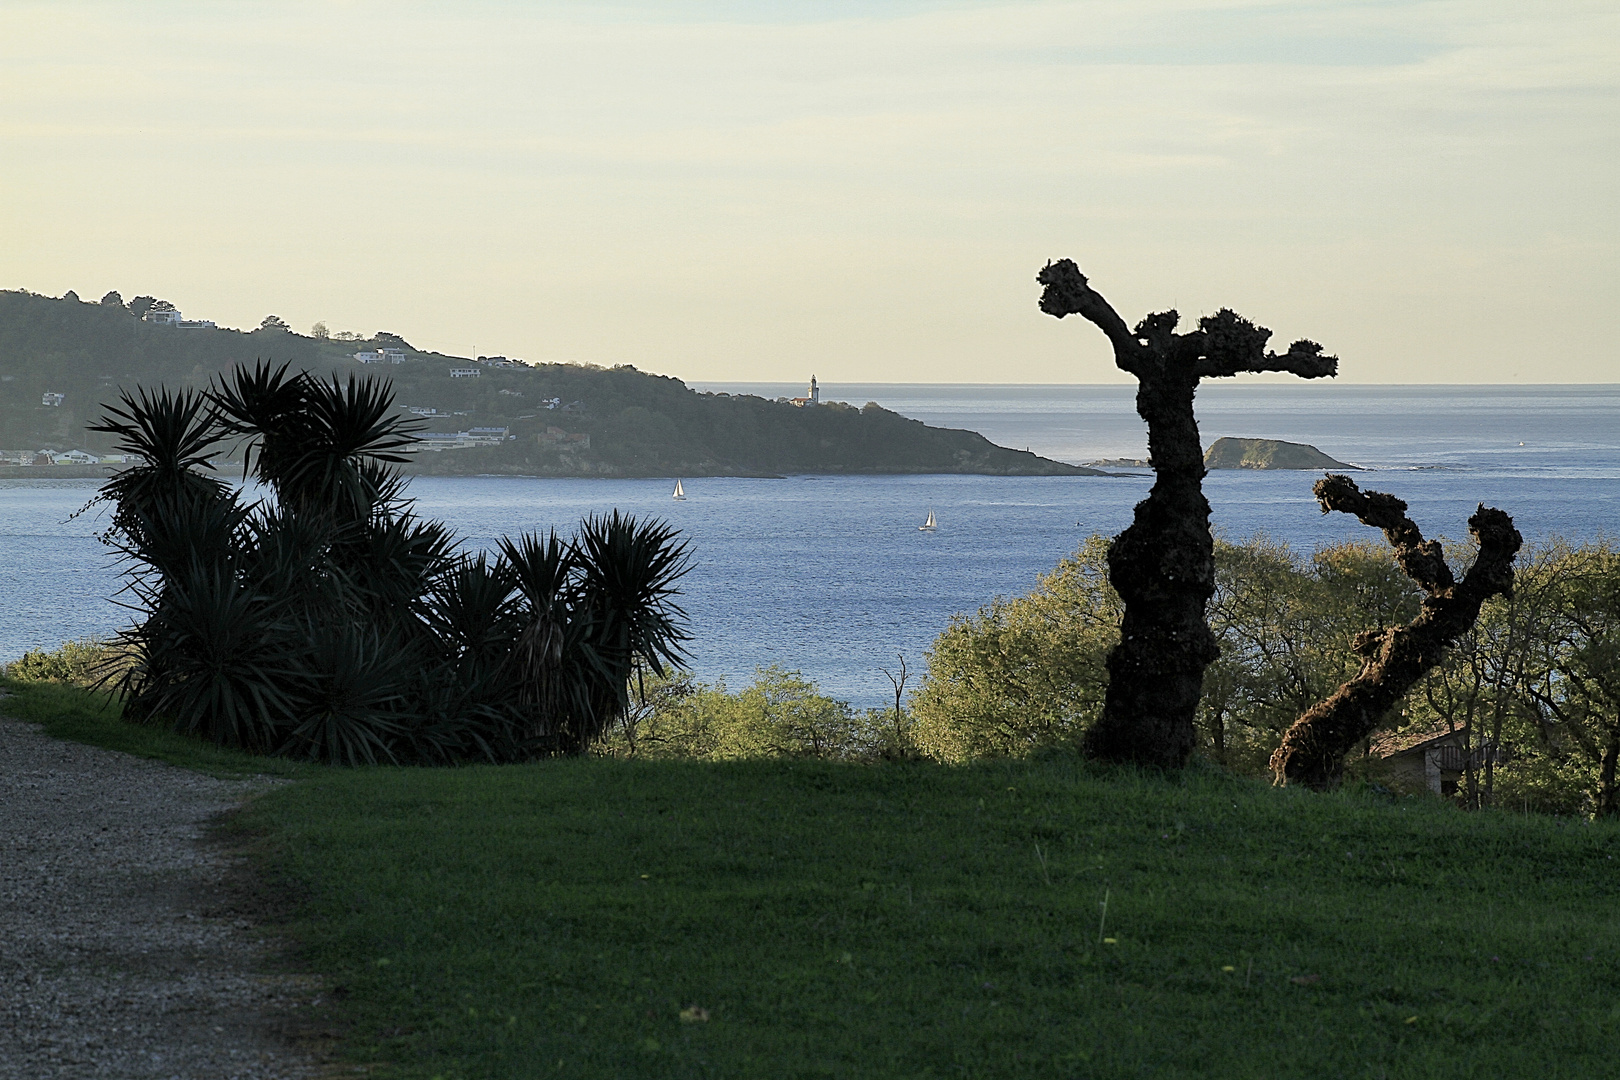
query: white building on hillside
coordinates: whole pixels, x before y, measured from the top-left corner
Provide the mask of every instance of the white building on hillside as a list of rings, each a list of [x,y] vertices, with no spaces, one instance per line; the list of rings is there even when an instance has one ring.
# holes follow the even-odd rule
[[[211,320],[188,320],[184,319],[180,310],[172,307],[153,308],[143,316],[143,320],[159,325],[165,325],[183,329],[216,328],[216,323]]]
[[[396,365],[404,363],[406,356],[403,350],[387,347],[374,351],[364,351],[353,354],[353,358],[363,364],[383,363]]]
[[[819,405],[819,389],[816,378],[812,374],[808,390],[808,396],[790,399],[791,403],[797,407],[815,407]]]

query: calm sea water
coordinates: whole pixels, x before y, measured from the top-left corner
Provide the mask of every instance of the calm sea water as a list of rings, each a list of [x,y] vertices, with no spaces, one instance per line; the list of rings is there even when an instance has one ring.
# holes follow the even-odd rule
[[[903,653],[914,670],[952,613],[972,611],[995,595],[1021,592],[1089,534],[1118,532],[1152,480],[1145,474],[1121,477],[1023,478],[938,476],[892,477],[686,478],[686,502],[670,499],[671,480],[546,480],[519,478],[422,478],[411,485],[421,513],[443,519],[474,547],[529,529],[569,529],[585,514],[612,509],[667,518],[688,536],[694,561],[683,598],[695,635],[691,665],[701,678],[746,682],[756,666],[777,663],[806,672],[829,692],[863,706],[880,704],[889,687],[881,671]],[[1480,501],[1510,511],[1527,537],[1582,537],[1615,532],[1620,503],[1620,386],[1534,387],[1392,387],[1235,384],[1207,388],[1199,395],[1199,417],[1206,444],[1225,434],[1308,442],[1337,458],[1371,468],[1360,482],[1404,497],[1429,535],[1463,536],[1467,517]],[[113,601],[120,583],[116,566],[93,535],[106,521],[89,515],[67,520],[94,492],[94,481],[0,481],[0,659],[79,636],[109,633],[128,617]],[[1131,386],[895,386],[824,387],[823,398],[876,402],[929,423],[978,430],[997,442],[1072,461],[1145,456],[1145,433],[1133,410]],[[1321,516],[1310,494],[1312,472],[1216,472],[1205,481],[1217,528],[1235,539],[1263,532],[1301,547],[1376,534],[1342,515]],[[803,392],[797,385],[700,386],[778,396]],[[916,529],[931,508],[941,524],[931,535]]]

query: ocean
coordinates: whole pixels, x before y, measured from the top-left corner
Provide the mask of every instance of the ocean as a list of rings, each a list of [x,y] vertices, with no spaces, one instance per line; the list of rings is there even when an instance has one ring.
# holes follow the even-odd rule
[[[824,691],[865,708],[893,698],[882,668],[923,667],[925,650],[954,614],[972,612],[994,596],[1023,592],[1090,534],[1119,532],[1152,482],[1149,473],[1114,477],[796,476],[779,479],[685,477],[686,501],[671,499],[672,480],[553,480],[501,477],[415,479],[410,488],[420,513],[445,520],[473,549],[526,530],[571,529],[583,515],[613,509],[665,518],[687,536],[693,563],[681,600],[692,621],[691,668],[701,679],[743,685],[760,665],[779,664],[816,680]],[[1620,504],[1620,386],[1373,386],[1233,383],[1206,385],[1197,402],[1205,445],[1224,435],[1307,442],[1338,459],[1367,468],[1357,481],[1404,498],[1427,535],[1462,538],[1470,512],[1481,502],[1509,511],[1528,539],[1613,535]],[[69,519],[95,493],[96,481],[0,480],[0,660],[77,637],[111,633],[130,617],[118,604],[119,567],[93,534],[107,523],[94,512]],[[1145,430],[1134,412],[1132,386],[948,386],[824,385],[823,400],[872,401],[928,423],[977,430],[998,443],[1069,461],[1145,457]],[[1216,471],[1205,482],[1217,531],[1234,540],[1262,533],[1305,550],[1347,538],[1377,539],[1376,533],[1341,515],[1322,516],[1309,492],[1317,472]],[[696,388],[790,397],[804,392],[797,384],[694,384]],[[917,530],[931,508],[939,520],[937,532]]]

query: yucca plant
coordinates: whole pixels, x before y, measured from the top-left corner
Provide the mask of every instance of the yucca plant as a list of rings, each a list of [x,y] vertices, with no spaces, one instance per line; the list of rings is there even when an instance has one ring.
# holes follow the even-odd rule
[[[176,729],[221,744],[266,753],[278,749],[296,714],[296,702],[308,678],[303,650],[276,603],[242,585],[228,567],[196,561],[184,568],[169,568],[159,595],[143,597],[151,612],[146,619],[122,634],[122,643],[134,662],[120,679],[130,714],[138,718],[162,718],[171,721]]]
[[[675,603],[677,583],[690,567],[686,545],[666,523],[640,520],[614,512],[586,518],[574,546],[581,576],[582,612],[588,628],[588,644],[605,676],[592,689],[591,727],[563,752],[581,753],[623,715],[628,703],[629,682],[638,660],[660,677],[684,658],[686,612]]]
[[[599,726],[592,717],[596,696],[592,689],[612,679],[612,673],[591,644],[590,608],[585,604],[580,561],[575,545],[562,540],[553,529],[545,539],[526,533],[516,541],[504,537],[500,543],[501,557],[510,570],[516,593],[516,618],[520,628],[507,657],[505,671],[520,718],[523,744],[531,753],[574,752]]]
[[[414,517],[395,463],[412,439],[386,385],[334,378],[328,382],[261,362],[239,367],[204,396],[188,391],[126,394],[97,426],[145,462],[114,477],[98,496],[119,504],[108,539],[133,560],[132,605],[146,617],[123,636],[134,661],[120,678],[133,716],[158,718],[221,743],[354,765],[390,761],[516,760],[541,754],[581,752],[624,712],[630,673],[641,664],[660,674],[683,656],[684,613],[672,600],[687,563],[684,545],[668,526],[618,515],[587,518],[574,541],[530,536],[501,543],[499,553],[453,556],[455,541],[443,524]],[[208,472],[213,449],[233,437],[244,445],[244,472],[269,488],[274,498],[245,506],[235,490]]]
[[[329,518],[340,527],[358,527],[400,495],[399,477],[384,465],[407,460],[397,452],[413,442],[408,419],[392,413],[392,395],[385,386],[357,379],[321,381],[303,372],[290,374],[285,364],[276,369],[261,361],[251,372],[243,365],[216,385],[210,396],[222,420],[225,434],[244,439],[245,469],[274,490],[278,502],[300,514]]]
[[[116,505],[107,539],[127,553],[151,563],[145,555],[148,545],[146,523],[162,523],[176,509],[211,504],[229,497],[229,485],[212,473],[211,456],[225,436],[210,398],[186,388],[174,393],[163,387],[154,392],[140,387],[135,393],[121,392],[119,404],[107,406],[100,422],[89,426],[87,430],[112,435],[115,451],[139,457],[138,462],[118,472],[102,486],[92,503],[109,502]]]
[[[351,622],[305,624],[302,637],[307,648],[298,698],[294,703],[295,718],[276,752],[352,766],[398,761],[410,726],[409,695],[415,658],[396,649],[371,627]]]

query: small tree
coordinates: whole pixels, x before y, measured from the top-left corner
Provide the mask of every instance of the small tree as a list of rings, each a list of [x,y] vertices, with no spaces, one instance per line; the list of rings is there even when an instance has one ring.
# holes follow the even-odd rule
[[[261,322],[258,329],[262,331],[273,332],[290,332],[291,328],[287,322],[278,316],[272,314],[266,316]]]
[[[1374,729],[1416,683],[1442,660],[1446,647],[1474,625],[1485,599],[1512,593],[1513,560],[1523,541],[1508,514],[1482,505],[1468,522],[1479,553],[1460,583],[1455,580],[1438,541],[1426,541],[1417,525],[1406,515],[1407,503],[1389,494],[1361,491],[1349,477],[1331,474],[1317,482],[1313,490],[1324,513],[1336,511],[1354,514],[1362,523],[1381,529],[1394,550],[1402,570],[1427,593],[1417,617],[1404,626],[1366,630],[1356,637],[1352,648],[1365,659],[1361,671],[1326,699],[1304,712],[1288,731],[1270,763],[1278,783],[1302,783],[1315,788],[1329,787],[1341,776],[1345,756]]]
[[[103,305],[115,307],[123,307],[123,301],[120,293],[115,290],[110,290],[101,298],[100,303]]]
[[[311,326],[310,336],[315,339],[320,340],[325,340],[331,337],[329,329],[323,321],[317,321]]]
[[[1108,656],[1109,680],[1102,717],[1085,735],[1085,752],[1100,759],[1169,768],[1183,766],[1196,743],[1194,720],[1206,667],[1218,656],[1217,644],[1205,620],[1205,607],[1216,586],[1208,503],[1200,488],[1206,470],[1192,402],[1201,379],[1279,370],[1310,379],[1337,374],[1337,361],[1314,342],[1300,339],[1281,355],[1264,350],[1272,333],[1226,309],[1200,319],[1197,331],[1175,334],[1180,316],[1174,311],[1150,314],[1131,330],[1070,259],[1048,264],[1036,277],[1045,288],[1038,306],[1057,318],[1078,313],[1098,327],[1112,343],[1117,366],[1138,378],[1137,411],[1148,424],[1149,448],[1156,479],[1148,497],[1136,506],[1133,524],[1115,538],[1108,552],[1110,581],[1125,603],[1120,642]]]

